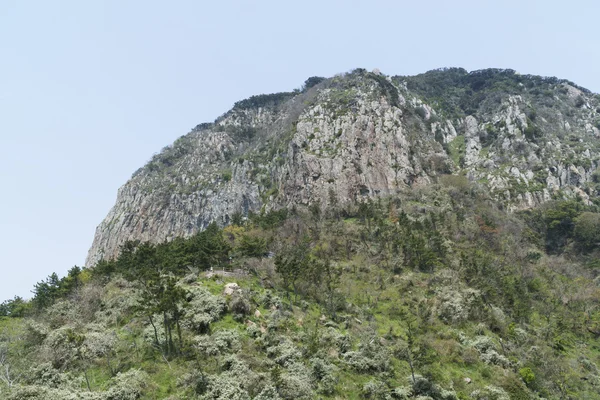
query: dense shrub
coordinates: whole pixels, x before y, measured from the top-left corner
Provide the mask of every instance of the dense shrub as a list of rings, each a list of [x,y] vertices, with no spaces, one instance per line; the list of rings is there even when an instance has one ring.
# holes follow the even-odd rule
[[[281,375],[281,381],[278,389],[280,396],[284,399],[293,399],[308,400],[314,398],[314,392],[312,386],[312,381],[310,371],[304,364],[298,362],[287,364],[287,367]]]
[[[226,309],[226,302],[222,297],[212,295],[207,289],[197,286],[191,288],[189,292],[188,306],[185,310],[187,317],[182,324],[199,333],[205,333],[209,332],[210,324],[218,320]]]
[[[476,400],[511,400],[508,394],[504,389],[495,386],[489,385],[483,389],[475,391],[471,393],[471,397]]]
[[[235,319],[239,320],[243,320],[243,318],[251,313],[251,305],[247,294],[243,290],[238,290],[232,294],[231,299],[229,304],[229,308]]]
[[[111,381],[111,386],[105,395],[106,400],[136,400],[141,397],[144,389],[149,384],[149,377],[147,373],[138,369],[132,369],[126,372],[120,373]]]
[[[239,101],[234,104],[233,109],[248,109],[264,107],[270,107],[277,106],[288,100],[298,94],[294,92],[282,92],[280,93],[268,94],[256,95],[244,100]]]
[[[350,351],[345,353],[344,356],[345,361],[356,370],[364,373],[371,372],[386,371],[390,366],[390,357],[391,355],[388,348],[382,345],[379,338],[375,337],[367,337],[360,341],[358,351]]]
[[[384,382],[377,380],[371,380],[363,385],[362,392],[362,397],[366,399],[381,400],[385,400],[389,399],[388,394],[390,390]]]
[[[600,244],[600,213],[584,212],[575,220],[574,233],[574,237],[576,240],[578,246],[585,250],[590,250],[596,247]]]

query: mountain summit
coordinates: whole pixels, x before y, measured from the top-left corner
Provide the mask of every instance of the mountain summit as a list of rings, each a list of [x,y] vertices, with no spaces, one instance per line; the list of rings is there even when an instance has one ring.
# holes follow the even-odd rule
[[[512,70],[490,69],[468,72],[460,67],[430,71],[416,76],[386,76],[377,71],[356,70],[330,78],[311,77],[299,91],[254,96],[236,103],[232,109],[213,122],[200,124],[155,156],[119,189],[116,203],[98,227],[85,266],[116,257],[121,245],[129,240],[160,242],[178,237],[189,237],[214,222],[226,226],[234,217],[287,207],[317,205],[324,207],[333,202],[342,205],[432,183],[445,175],[462,175],[487,187],[492,198],[510,209],[530,208],[556,197],[582,197],[587,203],[598,191],[596,170],[600,153],[600,96],[566,80],[519,74]]]

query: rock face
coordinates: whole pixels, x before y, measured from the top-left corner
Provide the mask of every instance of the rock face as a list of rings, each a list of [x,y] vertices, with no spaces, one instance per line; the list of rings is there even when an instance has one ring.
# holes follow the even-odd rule
[[[487,70],[471,72],[456,68],[437,70],[411,77],[387,77],[379,72],[370,73],[361,69],[329,79],[309,78],[303,91],[256,96],[236,103],[233,109],[212,123],[202,124],[164,149],[119,189],[116,204],[98,227],[85,266],[117,255],[121,244],[128,240],[164,241],[179,236],[190,236],[214,221],[226,225],[234,214],[317,203],[325,206],[333,201],[343,204],[370,197],[391,195],[412,186],[431,184],[441,174],[463,174],[487,187],[496,199],[515,209],[535,206],[556,196],[581,196],[588,202],[597,195],[596,170],[600,153],[600,97],[568,81],[520,75],[510,70]]]

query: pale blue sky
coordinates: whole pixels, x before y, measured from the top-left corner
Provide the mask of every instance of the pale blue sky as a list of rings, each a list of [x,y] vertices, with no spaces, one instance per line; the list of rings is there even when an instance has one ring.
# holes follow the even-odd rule
[[[413,74],[445,66],[459,66],[471,70],[489,67],[511,68],[523,73],[556,76],[600,92],[600,47],[598,20],[600,9],[598,1],[326,1],[121,1],[50,1],[0,0],[0,301],[16,294],[28,297],[33,284],[55,271],[62,275],[73,265],[82,265],[97,225],[113,205],[117,189],[154,154],[200,122],[213,121],[236,101],[256,94],[290,90],[299,87],[308,76],[329,76],[359,67],[376,68],[387,74]]]

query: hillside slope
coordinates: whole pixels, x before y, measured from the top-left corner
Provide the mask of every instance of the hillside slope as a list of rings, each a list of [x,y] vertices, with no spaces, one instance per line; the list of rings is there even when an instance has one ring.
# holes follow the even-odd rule
[[[0,397],[12,400],[84,400],[187,399],[217,400],[282,399],[378,399],[458,400],[600,399],[600,208],[576,200],[548,202],[533,210],[511,213],[499,208],[483,185],[469,183],[465,177],[445,176],[438,183],[402,191],[398,195],[350,204],[271,212],[241,220],[238,215],[224,230],[213,224],[194,236],[159,244],[127,242],[117,260],[101,262],[91,269],[73,268],[64,279],[52,276],[36,285],[31,302],[11,301],[2,304],[0,322]]]

